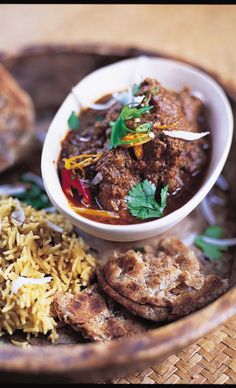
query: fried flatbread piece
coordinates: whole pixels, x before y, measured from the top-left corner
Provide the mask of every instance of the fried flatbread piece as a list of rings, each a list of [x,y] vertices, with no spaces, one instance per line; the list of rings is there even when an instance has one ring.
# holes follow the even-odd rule
[[[66,323],[70,325],[77,331],[81,332],[85,337],[95,341],[109,340],[114,338],[118,338],[140,333],[147,330],[147,324],[138,319],[130,314],[127,310],[120,306],[104,293],[98,284],[91,285],[93,286],[88,287],[75,295],[68,293],[58,293],[54,299],[54,307],[57,313],[58,317]]]
[[[1,140],[0,145],[0,172],[11,166],[20,158],[21,158],[33,134],[33,126],[35,114],[34,111],[33,104],[30,97],[18,84],[9,72],[0,63],[0,136]]]
[[[116,255],[102,266],[98,267],[97,274],[99,283],[105,292],[116,301],[127,308],[130,312],[144,318],[158,322],[175,320],[179,317],[186,315],[204,306],[215,299],[227,289],[228,283],[226,279],[222,279],[218,276],[214,275],[205,276],[201,270],[199,261],[194,252],[181,242],[175,238],[167,238],[160,241],[156,257],[131,250],[125,253]]]

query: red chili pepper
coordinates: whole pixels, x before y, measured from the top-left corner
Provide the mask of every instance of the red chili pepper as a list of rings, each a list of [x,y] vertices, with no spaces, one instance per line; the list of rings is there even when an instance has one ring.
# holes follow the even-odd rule
[[[82,201],[87,205],[91,205],[92,201],[90,189],[88,185],[77,176],[73,175],[71,171],[64,168],[60,170],[61,175],[62,187],[63,191],[68,199],[73,203],[76,204],[76,201],[71,192],[71,188],[74,188],[79,194],[82,198]]]

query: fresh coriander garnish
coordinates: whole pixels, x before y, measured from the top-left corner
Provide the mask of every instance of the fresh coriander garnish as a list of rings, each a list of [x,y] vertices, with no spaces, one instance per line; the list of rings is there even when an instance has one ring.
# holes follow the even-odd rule
[[[111,148],[115,148],[120,145],[123,144],[129,144],[127,143],[122,142],[122,138],[123,138],[129,133],[146,133],[150,132],[151,128],[151,124],[149,123],[142,124],[136,127],[135,130],[129,129],[126,125],[126,121],[134,118],[138,118],[151,109],[152,109],[152,106],[146,106],[141,108],[133,107],[133,108],[128,105],[125,105],[122,110],[116,122],[110,122],[111,127],[111,131],[110,144]]]
[[[160,205],[155,199],[156,187],[153,183],[148,180],[145,180],[132,187],[127,196],[126,195],[126,200],[130,213],[134,216],[142,220],[150,218],[157,218],[161,217],[166,206],[167,202],[168,185],[164,186],[161,190],[161,195],[160,193],[161,201]]]
[[[79,118],[73,110],[68,120],[68,125],[71,130],[78,130],[80,127],[80,122]]]
[[[215,239],[219,239],[222,237],[223,233],[223,228],[219,226],[209,226],[204,232],[202,235],[197,236],[194,242],[195,245],[203,251],[204,255],[208,258],[213,260],[217,260],[221,259],[222,255],[223,252],[227,250],[227,246],[220,246],[204,241],[204,237],[210,237]]]

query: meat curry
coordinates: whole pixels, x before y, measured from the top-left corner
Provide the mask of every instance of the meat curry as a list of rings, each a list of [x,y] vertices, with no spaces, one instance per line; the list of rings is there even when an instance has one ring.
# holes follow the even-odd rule
[[[161,85],[157,80],[147,78],[139,85],[134,85],[132,90],[111,95],[105,96],[90,107],[83,110],[78,117],[73,111],[68,121],[70,129],[62,142],[60,155],[58,161],[58,171],[63,191],[66,196],[71,207],[80,215],[99,222],[124,225],[153,220],[162,217],[184,205],[197,191],[202,184],[210,158],[210,140],[207,132],[203,132],[208,128],[206,107],[200,99],[192,95],[188,87],[179,92],[168,90]]]

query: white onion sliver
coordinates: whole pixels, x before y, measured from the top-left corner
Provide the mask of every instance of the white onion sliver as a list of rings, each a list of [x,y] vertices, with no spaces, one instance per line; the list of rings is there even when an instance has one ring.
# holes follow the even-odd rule
[[[103,175],[99,172],[98,172],[93,179],[91,183],[94,185],[96,185],[100,183],[103,179]]]
[[[215,205],[224,206],[226,203],[225,199],[216,195],[211,194],[208,196],[210,204]]]
[[[109,102],[103,104],[101,103],[90,103],[89,102],[88,107],[95,110],[105,110],[110,108],[116,101],[113,97],[112,99],[108,101]]]
[[[37,186],[43,190],[44,190],[44,186],[42,178],[38,175],[35,174],[31,172],[26,172],[28,173],[24,173],[22,176],[23,179],[31,181],[37,185]]]
[[[55,213],[57,211],[55,207],[51,206],[51,207],[44,208],[43,210],[47,213]]]
[[[200,132],[200,133],[185,131],[165,131],[164,129],[163,133],[168,136],[175,138],[191,141],[197,140],[209,134],[211,132]]]
[[[47,283],[51,281],[52,279],[52,277],[36,278],[28,278],[19,276],[16,280],[13,281],[12,286],[12,291],[15,295],[18,291],[23,285],[34,284],[42,285]]]
[[[26,192],[26,188],[22,186],[15,186],[8,184],[4,185],[0,185],[0,195],[12,195],[21,194],[25,192]]]
[[[211,237],[205,236],[201,236],[201,239],[207,243],[217,245],[215,246],[223,247],[228,246],[228,247],[232,246],[236,246],[236,238],[222,239],[216,239]]]
[[[207,197],[203,199],[199,206],[206,221],[211,225],[215,225],[216,223],[216,218],[212,209],[210,205]]]
[[[224,191],[230,190],[229,189],[230,187],[228,182],[225,177],[221,174],[218,178],[216,182],[216,185],[221,189]]]
[[[46,223],[48,226],[49,227],[53,230],[57,232],[62,233],[64,232],[64,229],[50,221],[51,220],[46,220]]]
[[[186,236],[183,240],[182,238],[182,241],[185,245],[190,246],[194,243],[194,241],[198,234],[195,232],[190,233],[187,237]]]
[[[16,201],[17,205],[16,205],[15,209],[12,213],[11,215],[11,219],[15,221],[21,226],[22,226],[25,220],[25,214],[21,206],[19,201],[17,199]]]
[[[82,142],[88,142],[91,140],[88,136],[88,138],[84,137],[79,137],[79,141]]]

